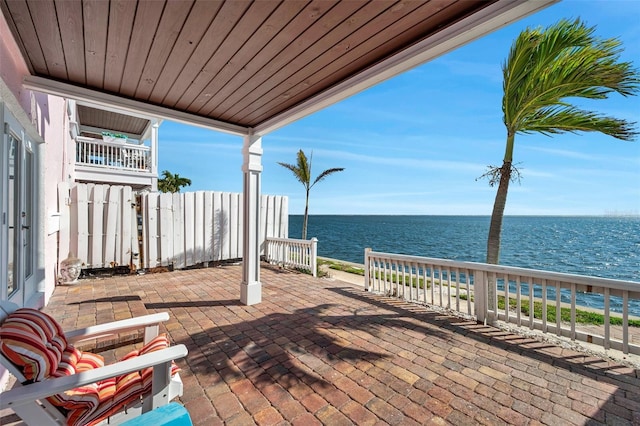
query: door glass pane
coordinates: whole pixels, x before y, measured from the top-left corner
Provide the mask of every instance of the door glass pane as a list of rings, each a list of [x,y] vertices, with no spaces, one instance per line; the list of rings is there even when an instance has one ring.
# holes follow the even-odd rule
[[[16,238],[15,222],[16,202],[16,184],[17,180],[15,179],[17,143],[16,139],[10,134],[8,138],[9,142],[9,160],[8,205],[8,266],[7,270],[8,274],[8,294],[9,296],[17,290],[17,280],[13,279],[17,276],[16,269],[17,265],[15,260]]]
[[[33,154],[27,150],[25,156],[25,174],[24,172],[25,190],[24,209],[21,213],[22,220],[23,240],[23,250],[25,266],[25,279],[29,278],[33,272],[33,260],[32,239],[33,225],[32,221],[33,185]]]

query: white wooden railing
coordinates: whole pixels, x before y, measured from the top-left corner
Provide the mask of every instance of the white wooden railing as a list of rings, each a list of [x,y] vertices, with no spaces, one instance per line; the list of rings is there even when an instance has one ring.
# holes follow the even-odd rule
[[[480,323],[493,324],[499,320],[557,335],[598,345],[604,348],[620,350],[624,353],[640,354],[640,341],[631,341],[629,306],[630,301],[640,301],[640,282],[634,282],[479,263],[375,252],[365,249],[365,290],[424,304],[433,305],[474,316]],[[597,310],[604,318],[604,323],[599,326],[579,324],[577,320],[577,312],[594,310],[579,306],[577,297],[580,293],[593,295],[602,301],[602,309]],[[613,304],[621,306],[621,313],[613,312],[611,308]],[[621,325],[611,325],[610,321],[616,316]],[[565,312],[564,319],[554,312]]]
[[[97,167],[126,170],[141,172],[151,172],[151,164],[150,147],[142,145],[131,144],[124,142],[108,142],[100,139],[78,136],[76,139],[76,164]]]
[[[267,262],[280,265],[287,268],[309,270],[315,278],[317,275],[317,239],[306,240],[296,239],[267,237],[265,240],[265,257]]]

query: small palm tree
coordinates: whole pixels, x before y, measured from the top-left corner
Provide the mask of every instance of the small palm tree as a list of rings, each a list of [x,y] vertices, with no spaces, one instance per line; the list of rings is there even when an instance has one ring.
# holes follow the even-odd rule
[[[171,193],[180,192],[181,187],[190,186],[191,184],[191,180],[187,178],[181,177],[177,174],[173,174],[167,170],[162,171],[162,178],[158,179],[158,191],[165,193]]]
[[[328,176],[334,173],[343,171],[345,168],[333,168],[325,170],[316,177],[312,184],[311,181],[311,166],[313,152],[308,160],[303,150],[299,150],[297,154],[297,165],[278,162],[278,164],[290,170],[298,181],[302,183],[306,190],[305,209],[302,230],[302,239],[306,239],[308,219],[309,197],[310,189],[317,183],[323,180]]]
[[[492,213],[487,245],[487,263],[498,264],[499,258],[501,228],[509,184],[513,178],[519,179],[518,170],[512,165],[515,134],[538,132],[548,136],[565,132],[593,131],[603,133],[625,141],[633,140],[637,133],[634,129],[634,123],[581,109],[570,103],[569,98],[605,99],[613,91],[625,96],[634,95],[640,87],[640,75],[630,62],[618,62],[622,43],[616,39],[601,39],[594,36],[595,27],[587,27],[579,20],[572,21],[563,20],[545,29],[526,29],[517,38],[511,48],[507,61],[503,65],[503,119],[507,132],[506,148],[502,167],[490,167],[483,177],[488,177],[491,186],[499,184]]]

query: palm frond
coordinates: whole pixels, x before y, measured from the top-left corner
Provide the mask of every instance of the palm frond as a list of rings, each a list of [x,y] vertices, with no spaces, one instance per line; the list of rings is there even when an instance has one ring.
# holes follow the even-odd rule
[[[578,20],[572,21],[563,20],[545,29],[528,29],[522,32],[513,44],[507,60],[503,65],[504,87],[503,105],[504,121],[510,133],[540,131],[548,124],[554,128],[543,131],[548,134],[566,131],[580,131],[582,126],[589,131],[599,131],[597,126],[602,125],[602,132],[627,141],[637,134],[633,131],[634,123],[597,116],[574,107],[570,102],[570,98],[604,99],[614,92],[626,96],[636,94],[640,88],[640,75],[630,62],[618,62],[622,44],[616,39],[601,39],[594,37],[595,27],[588,27]],[[586,115],[580,119],[576,116],[582,113]],[[581,123],[575,127],[572,123]]]
[[[278,164],[287,169],[291,171],[295,178],[304,185],[306,184],[305,176],[303,172],[301,171],[297,165],[290,164],[288,163],[279,162],[276,164]]]
[[[523,122],[519,132],[524,133],[538,132],[547,135],[557,134],[565,132],[575,133],[580,132],[600,132],[621,140],[630,141],[634,139],[638,134],[634,129],[634,124],[623,120],[598,114],[594,112],[579,109],[572,106],[552,106],[545,108],[541,108],[533,115]]]
[[[334,173],[343,171],[345,169],[343,168],[332,168],[330,169],[324,170],[323,172],[318,175],[311,186],[312,187],[317,183],[323,180],[328,176]]]

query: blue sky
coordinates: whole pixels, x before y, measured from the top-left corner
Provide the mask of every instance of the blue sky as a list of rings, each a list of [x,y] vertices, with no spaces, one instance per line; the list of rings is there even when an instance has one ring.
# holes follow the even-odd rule
[[[640,67],[640,0],[611,1],[565,0],[474,42],[263,137],[262,193],[289,196],[289,214],[302,214],[304,210],[304,187],[277,162],[295,163],[297,150],[313,153],[312,173],[314,177],[327,168],[344,167],[345,171],[330,176],[310,190],[310,214],[355,214],[490,215],[496,191],[484,180],[477,180],[489,165],[501,165],[505,146],[505,133],[501,109],[502,85],[501,65],[518,33],[526,27],[548,26],[563,18],[580,18],[590,26],[597,26],[597,36],[621,38],[625,49],[622,58]],[[522,174],[521,184],[511,184],[505,211],[506,215],[573,215],[640,214],[640,141],[626,142],[599,134],[583,133],[548,137],[536,134],[516,136],[514,160]],[[169,170],[193,181],[188,190],[242,191],[242,138],[170,122],[164,122],[160,128],[159,170]],[[634,121],[640,121],[640,96],[626,98],[615,94],[609,99],[583,105],[607,114]]]

